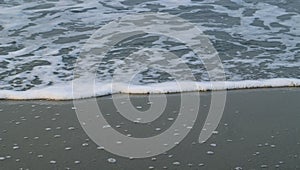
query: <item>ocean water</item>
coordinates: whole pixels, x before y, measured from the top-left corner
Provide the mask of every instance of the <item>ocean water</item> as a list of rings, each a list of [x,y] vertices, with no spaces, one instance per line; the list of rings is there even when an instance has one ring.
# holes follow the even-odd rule
[[[161,0],[118,0],[114,1],[102,0],[83,1],[79,0],[41,0],[37,1],[25,0],[0,0],[0,99],[67,99],[99,96],[114,93],[162,93],[201,90],[199,91],[244,88],[267,87],[300,86],[300,1],[294,0],[281,0],[277,1],[267,0]],[[184,44],[166,36],[150,34],[139,34],[119,43],[104,56],[100,63],[95,62],[97,69],[93,93],[83,91],[74,95],[72,91],[72,83],[75,78],[73,74],[85,44],[94,33],[105,25],[123,16],[136,14],[145,12],[159,12],[178,16],[198,26],[209,39],[218,53],[223,65],[226,77],[226,81],[211,82],[203,63]],[[148,52],[153,48],[164,49],[177,55],[188,68],[193,75],[193,79],[184,76],[186,70],[180,68],[181,62],[171,61],[163,55],[155,52],[143,59],[155,63],[149,67],[142,62],[133,60],[129,56],[142,49]],[[140,68],[134,76],[126,77],[126,74],[119,74],[120,79],[115,79],[116,74],[125,72],[133,68]],[[177,80],[169,73],[177,73],[182,76]],[[85,87],[84,83],[79,86]]]

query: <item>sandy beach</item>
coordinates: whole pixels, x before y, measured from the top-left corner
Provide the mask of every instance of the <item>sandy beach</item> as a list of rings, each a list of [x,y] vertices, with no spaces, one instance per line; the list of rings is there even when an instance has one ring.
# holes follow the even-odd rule
[[[300,170],[300,0],[170,0],[45,0],[41,1],[23,0],[0,0],[0,170],[150,170],[154,169],[187,170],[246,170],[267,169]]]
[[[198,144],[198,138],[204,122],[210,103],[210,92],[201,92],[199,96],[201,101],[198,117],[193,128],[184,140],[178,145],[166,153],[152,157],[140,159],[132,159],[116,156],[106,151],[94,143],[83,130],[78,121],[72,101],[57,101],[35,100],[18,101],[14,100],[0,100],[0,166],[2,170],[21,169],[87,169],[91,170],[102,169],[188,169],[258,169],[263,168],[276,169],[299,169],[300,139],[300,107],[299,102],[300,88],[279,88],[277,89],[257,89],[228,91],[227,99],[224,114],[218,127],[212,136],[203,144]],[[114,129],[124,134],[131,134],[136,137],[145,137],[157,135],[168,128],[177,117],[180,98],[179,93],[167,94],[168,104],[163,114],[156,120],[150,123],[140,124],[131,122],[117,113],[112,101],[112,96],[98,97],[97,101],[106,119]],[[142,106],[141,109],[147,110],[148,95],[131,95],[130,98],[133,105]],[[119,94],[115,97],[122,98],[123,94]],[[188,93],[188,95],[195,95],[195,93]]]

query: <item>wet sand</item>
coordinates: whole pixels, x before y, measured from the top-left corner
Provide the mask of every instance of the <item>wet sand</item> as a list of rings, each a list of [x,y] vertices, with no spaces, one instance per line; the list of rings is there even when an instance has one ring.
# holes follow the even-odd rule
[[[102,169],[165,169],[240,169],[259,169],[263,168],[274,169],[300,169],[300,88],[281,88],[279,89],[257,89],[228,91],[225,110],[221,121],[215,133],[203,144],[198,144],[198,138],[208,111],[210,103],[210,92],[201,92],[199,96],[201,101],[199,114],[194,127],[181,143],[166,153],[152,157],[140,159],[131,159],[117,156],[110,153],[97,146],[85,133],[78,121],[72,101],[50,101],[40,100],[24,101],[0,100],[0,170],[23,169],[87,169],[91,170]],[[157,135],[172,125],[178,114],[180,99],[180,94],[167,94],[168,103],[165,112],[154,122],[143,125],[131,122],[119,115],[113,105],[111,96],[101,97],[97,99],[107,121],[118,131],[125,134],[131,134],[136,137],[147,137]],[[145,110],[149,107],[147,95],[131,95],[131,102]],[[114,96],[122,98],[122,94]],[[191,95],[199,95],[194,93],[187,93]]]

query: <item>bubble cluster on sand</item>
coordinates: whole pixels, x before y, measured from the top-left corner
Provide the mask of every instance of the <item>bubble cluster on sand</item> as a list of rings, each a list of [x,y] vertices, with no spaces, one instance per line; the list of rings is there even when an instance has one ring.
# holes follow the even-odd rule
[[[211,143],[210,146],[215,147],[218,145],[214,143]]]
[[[176,161],[171,164],[178,166],[180,165],[180,162],[178,161]]]
[[[51,164],[56,164],[56,161],[55,160],[51,160],[50,163]]]
[[[106,160],[110,163],[116,163],[118,161],[114,158],[109,158]]]
[[[153,166],[149,166],[148,169],[155,169],[155,167]]]

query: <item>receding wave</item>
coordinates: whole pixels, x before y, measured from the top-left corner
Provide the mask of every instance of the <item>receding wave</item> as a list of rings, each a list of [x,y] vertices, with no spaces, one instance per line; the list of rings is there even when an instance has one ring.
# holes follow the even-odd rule
[[[67,100],[88,98],[120,93],[133,94],[146,94],[153,93],[158,94],[173,93],[188,92],[199,91],[224,90],[242,89],[257,88],[267,88],[290,87],[300,87],[300,79],[286,78],[273,78],[275,79],[259,80],[228,81],[218,82],[196,82],[192,81],[170,82],[158,83],[154,84],[142,85],[132,85],[124,83],[117,83],[95,84],[93,89],[89,91],[87,88],[86,92],[78,93],[74,93],[72,84],[64,84],[37,89],[32,89],[25,91],[0,90],[0,98],[3,99],[21,100],[36,99],[61,100]],[[78,86],[84,87],[87,85],[83,84]]]
[[[119,93],[168,93],[188,91],[197,91],[275,87],[299,87],[300,77],[300,34],[299,29],[300,17],[298,1],[291,3],[283,1],[261,1],[231,0],[227,1],[217,0],[206,0],[196,1],[184,0],[180,1],[166,0],[133,1],[129,0],[102,1],[96,0],[85,1],[65,0],[43,1],[0,0],[0,99],[40,99],[63,100],[77,99]],[[82,48],[86,42],[95,32],[109,23],[121,17],[131,14],[138,14],[151,11],[175,15],[194,24],[207,36],[218,53],[224,69],[226,82],[212,82],[204,65],[197,55],[183,43],[171,37],[153,34],[140,34],[121,41],[113,47],[101,61],[80,64],[84,69],[97,63],[94,91],[88,91],[83,90],[89,84],[81,84],[83,91],[74,94],[72,88],[72,80],[74,80],[74,71],[82,54]],[[155,53],[152,49],[161,49],[176,55],[177,59],[169,59]],[[147,56],[141,57],[137,60],[133,58],[142,48]],[[116,78],[124,83],[109,83]],[[133,80],[130,79],[129,73],[137,73]],[[145,61],[149,61],[152,67],[146,67]],[[125,80],[134,82],[129,83]]]

